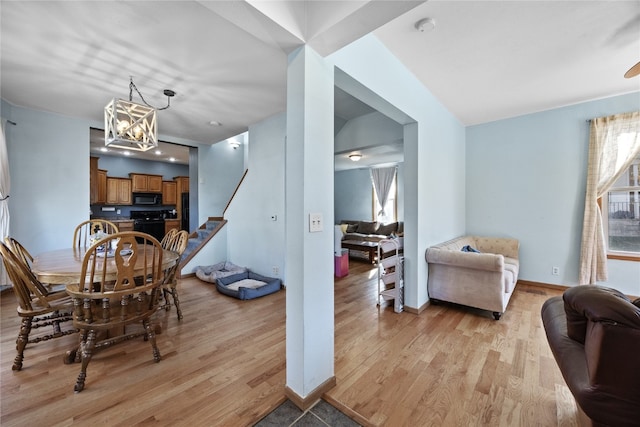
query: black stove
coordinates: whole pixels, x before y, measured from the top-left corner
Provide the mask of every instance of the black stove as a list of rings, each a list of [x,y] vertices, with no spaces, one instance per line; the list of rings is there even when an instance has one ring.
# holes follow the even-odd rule
[[[140,231],[151,235],[160,241],[164,237],[165,229],[164,218],[166,214],[162,211],[130,211],[130,218],[134,220],[134,231]]]

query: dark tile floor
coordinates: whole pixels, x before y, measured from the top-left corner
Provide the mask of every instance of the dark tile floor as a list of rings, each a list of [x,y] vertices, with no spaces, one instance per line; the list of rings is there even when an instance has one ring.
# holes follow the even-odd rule
[[[331,405],[323,400],[318,401],[314,406],[305,412],[302,411],[289,400],[286,401],[257,423],[253,427],[282,427],[286,426],[293,427],[356,427],[360,425]]]

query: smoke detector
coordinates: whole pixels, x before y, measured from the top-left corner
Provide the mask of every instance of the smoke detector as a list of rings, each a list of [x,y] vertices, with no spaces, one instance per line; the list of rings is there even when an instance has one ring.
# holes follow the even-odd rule
[[[416,22],[414,26],[418,31],[423,32],[429,32],[435,29],[436,23],[434,19],[428,17],[420,20]]]

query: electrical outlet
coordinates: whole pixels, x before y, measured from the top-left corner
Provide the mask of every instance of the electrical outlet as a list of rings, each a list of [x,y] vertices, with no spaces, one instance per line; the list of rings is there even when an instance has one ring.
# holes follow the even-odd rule
[[[558,276],[560,274],[559,269],[560,268],[555,266],[553,267],[552,268],[552,275]]]
[[[309,232],[321,232],[323,229],[323,220],[322,213],[312,213],[310,214],[309,215]]]
[[[277,266],[273,266],[272,269],[272,273],[277,276],[279,273],[279,268]]]

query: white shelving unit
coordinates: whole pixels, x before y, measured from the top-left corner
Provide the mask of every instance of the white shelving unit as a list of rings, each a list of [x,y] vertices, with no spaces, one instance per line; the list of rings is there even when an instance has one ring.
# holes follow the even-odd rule
[[[394,310],[397,314],[403,311],[404,291],[404,282],[403,273],[404,267],[403,244],[403,238],[397,239],[385,239],[380,241],[378,245],[378,306],[380,306],[382,300],[385,301],[394,300]]]

